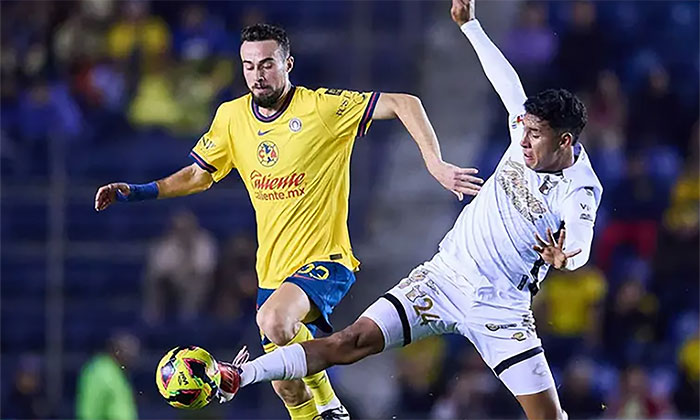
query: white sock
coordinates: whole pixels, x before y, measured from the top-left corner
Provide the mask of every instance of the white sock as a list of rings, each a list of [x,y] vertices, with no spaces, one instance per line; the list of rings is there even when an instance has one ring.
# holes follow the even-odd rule
[[[264,355],[242,365],[241,382],[241,387],[251,384],[265,381],[280,380],[300,379],[307,376],[307,367],[305,351],[300,344],[294,344],[292,345],[278,348],[272,352]]]
[[[334,397],[330,402],[324,405],[317,405],[317,412],[322,413],[328,410],[333,409],[339,408],[342,405],[340,401],[337,397]]]

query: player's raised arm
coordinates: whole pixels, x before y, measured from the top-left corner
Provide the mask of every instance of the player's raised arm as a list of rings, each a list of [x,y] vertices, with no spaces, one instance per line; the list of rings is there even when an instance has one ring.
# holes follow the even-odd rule
[[[431,174],[442,186],[456,194],[461,201],[463,194],[476,195],[479,191],[484,180],[474,176],[479,171],[474,168],[461,168],[443,161],[437,136],[428,118],[420,99],[415,96],[406,94],[381,93],[372,118],[376,120],[398,118],[418,145],[428,170]]]
[[[95,210],[102,211],[117,201],[127,202],[167,198],[189,195],[207,190],[213,184],[213,178],[211,174],[196,164],[192,164],[163,179],[146,184],[112,183],[98,188],[95,199]]]
[[[527,98],[517,73],[498,48],[488,37],[475,17],[475,0],[452,0],[451,16],[469,40],[477,54],[483,69],[487,77],[500,97],[510,115],[518,115],[524,112],[523,104]]]

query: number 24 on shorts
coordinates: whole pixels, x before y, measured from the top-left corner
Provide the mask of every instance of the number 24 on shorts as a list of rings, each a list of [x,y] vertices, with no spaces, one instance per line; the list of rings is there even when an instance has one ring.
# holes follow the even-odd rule
[[[414,304],[412,305],[417,315],[421,317],[421,326],[425,325],[432,321],[440,319],[438,315],[432,313],[426,312],[433,307],[434,304],[431,298],[427,296],[423,298],[424,302],[424,305]]]
[[[420,316],[422,326],[427,324],[432,321],[440,319],[440,316],[433,313],[428,312],[434,305],[434,301],[421,290],[421,286],[426,282],[426,272],[419,270],[414,270],[409,276],[400,283],[399,288],[402,289],[412,288],[404,293],[406,297],[412,302],[412,306],[417,316]],[[423,304],[416,303],[416,301],[422,297]]]

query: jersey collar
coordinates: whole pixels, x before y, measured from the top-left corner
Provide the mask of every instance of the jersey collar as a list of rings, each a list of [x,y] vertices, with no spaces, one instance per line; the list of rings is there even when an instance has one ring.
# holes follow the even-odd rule
[[[574,150],[574,157],[575,159],[573,165],[563,169],[561,173],[568,178],[571,178],[574,174],[583,170],[583,167],[587,165],[588,156],[583,146],[579,141],[577,144],[573,146]]]
[[[280,109],[273,114],[267,117],[261,114],[258,106],[254,101],[251,93],[251,104],[252,112],[256,119],[261,122],[268,123],[274,121],[284,113],[290,104],[293,98],[295,91],[295,86],[291,86],[291,88],[286,97]]]

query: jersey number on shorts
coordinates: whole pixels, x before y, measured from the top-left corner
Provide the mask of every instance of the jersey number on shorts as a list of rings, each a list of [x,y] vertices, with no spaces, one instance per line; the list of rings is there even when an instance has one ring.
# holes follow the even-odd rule
[[[430,297],[424,297],[424,305],[422,306],[418,304],[413,304],[412,306],[416,313],[416,315],[421,317],[421,326],[425,325],[432,321],[440,319],[439,316],[432,313],[426,312],[433,307],[434,303]]]
[[[298,270],[296,273],[297,274],[305,275],[317,280],[326,280],[329,276],[329,270],[324,266],[320,265],[316,265],[312,263],[309,263]]]

